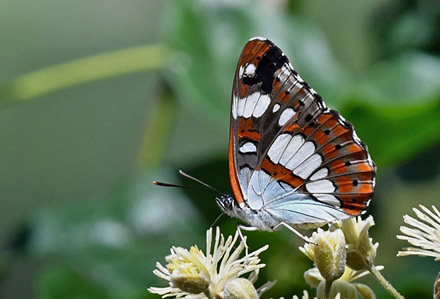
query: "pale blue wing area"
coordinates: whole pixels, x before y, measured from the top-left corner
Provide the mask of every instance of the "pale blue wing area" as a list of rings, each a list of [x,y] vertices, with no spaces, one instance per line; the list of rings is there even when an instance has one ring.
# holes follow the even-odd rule
[[[291,193],[293,189],[289,185],[289,188],[283,188],[277,181],[273,179],[267,174],[264,171],[260,170],[258,171],[254,171],[251,176],[249,181],[249,185],[247,191],[247,202],[250,208],[256,210],[260,209],[268,203],[277,198],[285,196],[289,192]]]
[[[272,217],[277,219],[281,222],[294,225],[305,224],[322,224],[336,220],[351,217],[340,208],[311,199],[310,195],[299,193],[288,184],[284,184],[272,179],[267,173],[261,171],[254,171],[249,182],[249,186],[247,194],[248,204],[251,209],[258,210],[263,209],[269,213]]]
[[[311,224],[323,224],[337,220],[340,220],[351,217],[349,215],[339,208],[334,207],[334,206],[318,202],[307,196],[307,195],[295,193],[276,200],[264,206],[264,209],[275,218],[279,219],[280,222],[283,222],[301,227],[301,225],[307,226]]]

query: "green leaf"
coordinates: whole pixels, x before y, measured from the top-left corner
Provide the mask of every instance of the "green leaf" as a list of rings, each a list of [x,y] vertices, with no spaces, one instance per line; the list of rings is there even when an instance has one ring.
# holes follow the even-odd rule
[[[420,153],[439,142],[440,138],[440,96],[434,101],[417,105],[397,106],[390,106],[382,107],[358,101],[345,106],[342,110],[343,115],[354,124],[359,137],[368,145],[372,157],[379,167],[393,165],[408,159]]]

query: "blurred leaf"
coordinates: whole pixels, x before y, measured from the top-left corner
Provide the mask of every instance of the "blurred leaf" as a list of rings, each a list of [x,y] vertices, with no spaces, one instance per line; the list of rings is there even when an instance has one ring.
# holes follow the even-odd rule
[[[371,66],[365,74],[364,79],[354,86],[352,91],[361,99],[367,103],[373,103],[379,107],[396,105],[396,109],[399,109],[399,105],[417,105],[422,102],[427,102],[440,95],[440,58],[419,52],[405,52],[388,59],[390,60],[381,61]]]
[[[381,107],[361,102],[353,102],[343,108],[342,112],[344,116],[355,124],[356,131],[362,140],[368,145],[372,157],[379,167],[393,165],[404,160],[408,159],[440,141],[440,96],[434,101],[418,105],[404,106],[389,106]]]
[[[230,99],[233,79],[237,62],[242,49],[247,41],[253,36],[263,36],[277,43],[291,59],[295,67],[307,78],[313,78],[313,86],[340,94],[346,90],[333,88],[334,84],[341,86],[348,78],[332,55],[324,36],[311,25],[300,19],[289,19],[282,8],[271,2],[259,1],[255,2],[245,1],[183,1],[169,1],[170,17],[173,21],[168,29],[170,44],[177,53],[176,58],[171,65],[171,71],[167,77],[170,85],[184,105],[195,114],[206,115],[214,123],[222,123],[225,128],[230,123],[226,121],[230,110]],[[337,101],[340,97],[332,97]]]
[[[47,299],[70,298],[110,298],[109,293],[102,287],[90,281],[80,272],[67,265],[60,265],[56,266],[52,266],[46,269],[40,276],[37,282],[36,298]]]
[[[154,102],[148,112],[148,120],[146,123],[143,135],[140,143],[138,156],[137,159],[137,167],[141,170],[151,169],[157,166],[165,152],[165,147],[167,143],[167,137],[169,133],[176,115],[176,109],[175,100],[173,95],[168,88],[163,86],[158,97]]]
[[[204,245],[202,239],[206,227],[201,216],[186,198],[179,190],[158,187],[153,185],[151,175],[131,180],[111,197],[101,201],[90,200],[81,204],[77,203],[43,211],[35,218],[33,236],[30,246],[30,252],[38,257],[60,262],[76,269],[80,269],[89,284],[98,285],[111,295],[110,298],[120,298],[139,294],[139,290],[145,290],[149,286],[164,284],[152,274],[156,262],[163,262],[172,245],[185,246],[196,244]],[[163,172],[157,174],[158,178],[173,181],[173,175]]]

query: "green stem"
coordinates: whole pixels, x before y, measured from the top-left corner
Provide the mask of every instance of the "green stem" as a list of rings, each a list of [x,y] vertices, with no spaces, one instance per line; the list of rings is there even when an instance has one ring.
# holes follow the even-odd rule
[[[144,132],[140,142],[136,165],[141,171],[144,170],[153,168],[159,165],[161,159],[165,151],[165,148],[170,129],[173,122],[176,111],[176,107],[173,94],[168,90],[166,88],[162,87],[161,93],[156,100],[152,103],[148,113]]]
[[[439,273],[435,281],[434,288],[434,298],[440,298],[440,273]]]
[[[169,52],[168,48],[160,44],[143,46],[94,55],[70,61],[38,70],[21,76],[9,84],[0,89],[0,103],[4,104],[14,101],[23,101],[28,100],[56,91],[77,85],[116,76],[165,68],[169,62]]]
[[[332,281],[326,280],[325,282],[324,297],[326,299],[330,298],[330,292],[332,284]]]
[[[403,299],[404,297],[394,288],[374,266],[374,264],[369,270],[369,271],[378,282],[395,298],[399,299]]]

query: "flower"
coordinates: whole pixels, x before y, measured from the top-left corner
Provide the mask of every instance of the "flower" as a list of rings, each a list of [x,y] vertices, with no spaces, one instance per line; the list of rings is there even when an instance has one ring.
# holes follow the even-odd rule
[[[301,298],[302,299],[308,299],[310,298],[308,293],[305,289]],[[294,295],[292,299],[299,299],[299,297],[295,295]]]
[[[206,255],[196,246],[192,246],[189,250],[179,247],[172,247],[170,255],[165,258],[168,263],[165,267],[158,263],[156,264],[157,268],[152,272],[157,276],[168,281],[170,286],[160,288],[151,286],[148,290],[152,293],[156,293],[164,297],[174,296],[180,298],[194,298],[221,297],[228,283],[240,277],[245,274],[250,273],[249,280],[252,283],[257,279],[259,269],[266,265],[260,263],[259,254],[267,249],[268,245],[248,254],[241,258],[239,257],[245,246],[245,240],[240,240],[238,247],[236,244],[239,238],[239,234],[237,231],[234,237],[230,236],[225,240],[224,236],[220,233],[220,229],[217,226],[215,236],[214,245],[211,227],[206,234],[207,238],[206,243]],[[268,283],[261,288],[256,292],[260,294],[269,288],[272,284]],[[238,281],[240,284],[244,281]]]
[[[312,242],[317,245],[310,245],[313,249],[313,255],[315,264],[324,278],[330,283],[340,277],[344,272],[346,255],[344,235],[341,230],[336,230],[332,232],[328,231],[323,231],[321,228],[312,234]]]
[[[167,268],[171,274],[171,281],[173,286],[186,292],[193,294],[198,294],[204,292],[209,286],[210,280],[208,271],[201,261],[204,257],[203,252],[198,249],[197,246],[192,246],[189,251],[179,247],[173,247],[171,250],[171,254],[165,259],[168,261]]]
[[[358,220],[354,219],[349,223],[345,224],[346,231],[343,232],[344,224],[340,222],[333,224],[327,232],[319,228],[312,236],[312,243],[308,243],[299,248],[305,255],[315,263],[316,267],[306,271],[304,277],[307,283],[312,287],[317,289],[318,298],[324,297],[324,285],[329,281],[333,281],[328,294],[329,298],[335,298],[338,294],[343,298],[351,298],[355,295],[362,295],[362,298],[375,298],[374,292],[367,285],[359,283],[354,283],[354,281],[368,274],[368,270],[357,271],[345,265],[346,252],[345,247],[346,242],[351,244],[353,249],[362,252],[362,242],[368,239],[368,244],[372,244],[371,239],[368,238],[368,229],[374,222],[370,219],[363,221],[359,218]],[[376,270],[382,270],[383,266],[377,266]],[[377,244],[372,247],[377,249]]]
[[[362,298],[375,298],[374,292],[371,289],[371,288],[364,284],[355,282],[356,280],[369,274],[368,270],[361,271],[357,271],[352,269],[348,267],[345,267],[344,274],[338,279],[333,282],[332,287],[333,292],[337,291],[337,292],[342,294],[345,293],[344,289],[349,292],[354,288],[355,288],[358,294],[362,295]],[[312,287],[318,289],[321,285],[321,289],[324,284],[325,280],[317,268],[313,268],[308,270],[304,273],[304,277],[307,283]],[[382,266],[375,266],[376,270],[381,271],[384,267]]]
[[[363,220],[359,217],[355,218],[355,217],[346,219],[341,222],[341,227],[344,234],[347,246],[347,258],[346,262],[349,267],[355,270],[366,270],[373,267],[379,243],[373,244],[368,232],[369,228],[374,225],[374,221],[372,215]]]
[[[407,247],[402,251],[398,252],[397,256],[403,256],[414,255],[434,257],[436,261],[440,260],[440,213],[437,208],[433,205],[431,211],[423,205],[419,205],[420,209],[412,208],[416,215],[421,220],[418,220],[408,215],[403,216],[405,223],[412,227],[402,226],[401,225],[400,230],[404,235],[397,235],[397,239],[405,240],[410,244],[420,248]]]
[[[259,298],[256,290],[252,283],[248,279],[242,278],[237,278],[230,280],[226,285],[224,291],[224,298],[227,299],[257,299]]]

